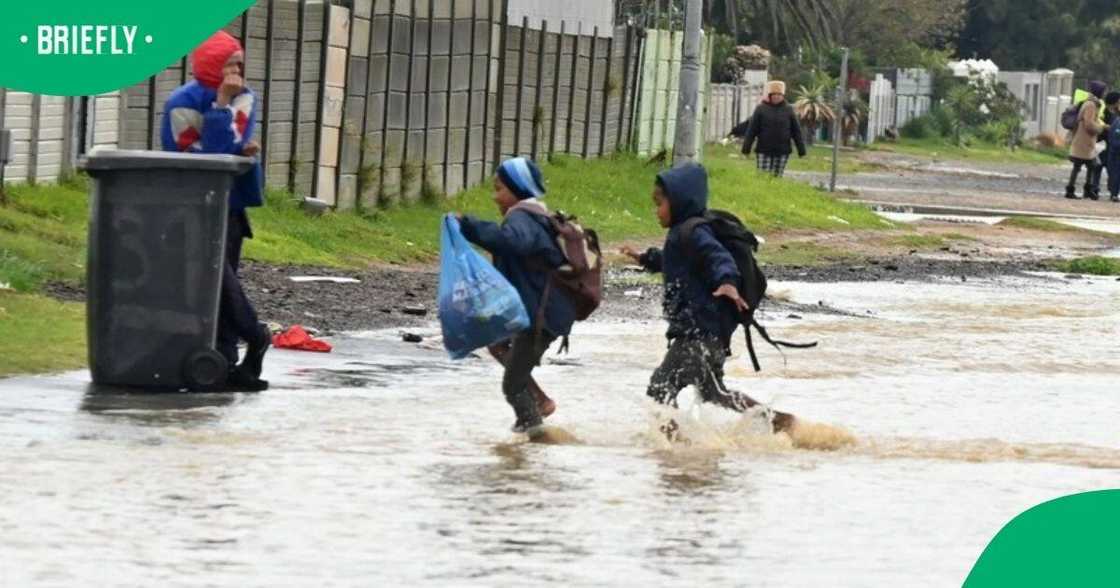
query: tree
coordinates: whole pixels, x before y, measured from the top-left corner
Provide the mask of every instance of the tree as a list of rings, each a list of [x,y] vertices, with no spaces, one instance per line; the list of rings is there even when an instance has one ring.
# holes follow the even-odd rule
[[[830,86],[826,84],[819,84],[811,87],[800,86],[793,107],[803,127],[806,138],[810,145],[814,143],[818,131],[821,126],[831,124],[835,119],[835,113],[830,103]]]

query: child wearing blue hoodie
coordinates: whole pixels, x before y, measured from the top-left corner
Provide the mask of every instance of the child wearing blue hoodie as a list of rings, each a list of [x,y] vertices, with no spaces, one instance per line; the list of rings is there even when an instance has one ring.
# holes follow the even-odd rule
[[[663,248],[653,248],[641,254],[628,247],[622,251],[650,272],[664,274],[663,314],[669,323],[667,334],[669,348],[661,364],[652,375],[646,394],[659,403],[677,407],[677,395],[688,385],[694,385],[704,400],[741,413],[759,403],[742,394],[727,390],[723,382],[724,364],[729,352],[731,338],[740,323],[740,313],[749,307],[736,288],[740,281],[740,273],[732,255],[718,240],[710,227],[702,223],[695,226],[685,243],[686,233],[683,228],[687,221],[707,213],[708,177],[705,169],[697,163],[686,163],[658,174],[653,193],[656,214],[661,226],[669,230]],[[665,431],[672,439],[676,429],[675,423],[670,423]],[[775,420],[776,427],[785,426]]]
[[[569,335],[575,319],[575,310],[567,295],[559,288],[549,288],[547,298],[545,294],[551,271],[566,262],[557,240],[557,236],[548,218],[548,209],[541,200],[546,192],[539,167],[529,159],[519,157],[505,161],[499,166],[494,182],[494,200],[503,218],[500,223],[484,221],[468,216],[459,217],[463,237],[493,254],[493,265],[517,290],[532,321],[531,327],[490,350],[505,368],[502,390],[516,417],[512,431],[533,437],[541,434],[542,412],[550,412],[554,407],[532,379],[532,372],[554,340]]]
[[[192,68],[195,79],[174,91],[167,101],[162,121],[161,139],[163,150],[184,153],[241,155],[255,158],[261,147],[252,138],[256,112],[256,96],[245,86],[243,76],[244,52],[238,40],[220,30],[201,44],[192,54]],[[268,383],[260,378],[265,354],[270,345],[271,333],[259,322],[255,309],[243,291],[238,277],[243,239],[253,238],[246,209],[263,204],[262,172],[259,160],[254,160],[252,169],[236,179],[230,193],[229,216],[227,222],[226,262],[223,268],[217,341],[218,351],[225,356],[231,369],[226,383],[230,390],[258,392],[268,388]],[[249,345],[244,360],[238,365],[238,340],[243,340]]]

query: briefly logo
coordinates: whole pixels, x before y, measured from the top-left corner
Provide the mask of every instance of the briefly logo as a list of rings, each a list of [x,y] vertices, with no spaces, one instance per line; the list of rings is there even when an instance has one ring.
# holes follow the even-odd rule
[[[36,29],[35,44],[38,55],[60,55],[81,56],[104,55],[134,55],[139,27],[123,25],[38,25]],[[19,36],[20,44],[28,44],[31,40],[27,34]],[[154,40],[152,35],[148,34],[143,37],[142,41],[147,44],[152,44]]]

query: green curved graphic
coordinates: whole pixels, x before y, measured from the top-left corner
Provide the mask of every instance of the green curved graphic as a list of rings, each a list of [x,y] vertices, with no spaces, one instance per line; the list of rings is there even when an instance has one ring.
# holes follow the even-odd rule
[[[1019,515],[1001,530],[983,552],[964,584],[965,588],[1010,587],[1091,587],[1120,586],[1120,490],[1109,490],[1068,496],[1041,504]]]
[[[0,54],[3,58],[0,68],[0,87],[43,94],[72,96],[104,93],[134,84],[158,72],[180,59],[206,38],[252,5],[254,0],[193,0],[189,2],[167,2],[152,0],[41,0],[26,2],[6,2],[0,12]]]

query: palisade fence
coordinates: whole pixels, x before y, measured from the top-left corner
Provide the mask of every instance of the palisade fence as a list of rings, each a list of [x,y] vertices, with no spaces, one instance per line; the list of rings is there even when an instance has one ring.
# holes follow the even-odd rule
[[[316,197],[340,209],[370,208],[457,192],[483,182],[502,159],[515,155],[545,158],[558,153],[590,158],[630,149],[647,153],[672,144],[681,33],[623,25],[607,31],[570,22],[509,22],[508,0],[260,0],[226,27],[246,48],[246,81],[259,96],[255,137],[261,144],[268,186]],[[6,167],[8,181],[53,181],[69,173],[80,155],[97,148],[159,149],[162,109],[171,92],[192,77],[186,56],[155,76],[119,91],[96,96],[63,98],[0,90],[0,122],[13,132],[13,162]],[[710,43],[704,66],[709,69]],[[646,49],[647,37],[657,41]]]

